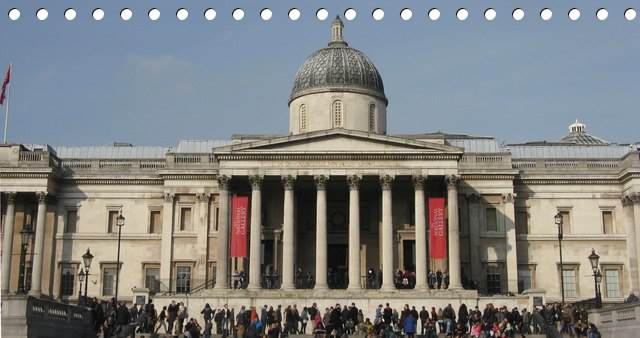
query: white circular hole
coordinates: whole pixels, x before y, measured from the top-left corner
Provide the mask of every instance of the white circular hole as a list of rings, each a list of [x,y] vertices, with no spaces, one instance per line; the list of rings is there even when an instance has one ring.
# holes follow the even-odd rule
[[[48,17],[48,12],[46,9],[42,8],[40,9],[38,9],[36,13],[37,19],[41,21],[46,20]]]
[[[402,20],[407,21],[411,19],[413,14],[411,9],[407,8],[405,8],[401,10],[400,15]]]
[[[525,16],[525,14],[524,10],[520,8],[516,8],[512,13],[512,16],[514,20],[519,21],[523,20]]]
[[[265,8],[260,11],[260,16],[263,21],[267,21],[271,19],[273,14],[271,10],[269,8]]]
[[[428,11],[428,16],[430,20],[435,21],[439,19],[441,15],[440,11],[436,8],[433,8]]]
[[[468,10],[464,8],[459,8],[456,13],[456,18],[457,16],[458,20],[463,21],[467,19],[469,15],[469,14]]]
[[[496,18],[497,14],[496,10],[492,8],[489,8],[485,10],[484,15],[486,20],[488,21],[492,21]]]
[[[289,10],[288,15],[289,19],[293,21],[297,21],[301,17],[301,13],[299,9],[295,8],[293,8]]]
[[[19,19],[21,14],[19,9],[15,8],[13,8],[9,10],[8,15],[9,19],[13,21],[15,21]]]
[[[205,10],[204,15],[205,19],[208,21],[214,20],[217,14],[217,13],[213,8],[209,8]]]
[[[321,8],[317,10],[316,15],[317,19],[321,21],[323,21],[327,19],[329,15],[329,13],[325,8]]]
[[[569,9],[568,16],[571,21],[575,21],[579,19],[581,15],[581,14],[580,10],[576,8]]]
[[[239,8],[237,8],[233,10],[232,14],[233,18],[237,21],[239,21],[243,19],[245,14],[243,9]]]
[[[351,21],[355,19],[357,15],[356,10],[352,8],[348,8],[344,13],[344,18],[345,16],[346,20]]]
[[[92,18],[93,16],[94,20],[99,21],[103,19],[105,15],[104,10],[101,9],[101,8],[97,8],[92,11]]]
[[[551,19],[553,14],[552,12],[549,8],[545,8],[541,10],[540,15],[540,16],[543,21],[547,21]]]
[[[596,16],[599,21],[603,21],[607,19],[608,17],[608,12],[605,8],[601,8],[596,11]]]
[[[384,10],[380,8],[373,9],[372,16],[375,21],[379,21],[383,19],[384,17]]]
[[[636,10],[632,8],[629,8],[625,10],[624,15],[625,19],[629,21],[634,21],[637,15],[637,14]]]
[[[187,19],[189,15],[189,14],[188,10],[184,8],[177,9],[176,16],[179,21],[183,21]]]
[[[148,18],[153,21],[155,21],[159,19],[161,14],[159,10],[157,8],[153,8],[149,10],[148,14]]]
[[[122,20],[127,21],[131,19],[133,15],[132,9],[126,8],[122,10],[121,9],[120,15]]]
[[[70,9],[66,9],[64,13],[65,19],[69,21],[73,21],[76,17],[77,16],[77,12],[72,8],[68,8]]]

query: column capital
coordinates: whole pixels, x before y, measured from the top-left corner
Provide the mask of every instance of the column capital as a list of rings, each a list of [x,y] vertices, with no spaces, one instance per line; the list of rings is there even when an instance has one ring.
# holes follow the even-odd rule
[[[295,186],[296,177],[295,177],[291,175],[284,175],[286,176],[282,176],[282,183],[284,187],[285,190],[292,190],[296,187]]]
[[[515,200],[516,196],[516,194],[514,193],[504,193],[506,194],[502,194],[503,203],[508,204],[513,204]]]
[[[314,182],[317,190],[326,190],[326,188],[329,178],[329,176],[325,175],[317,175],[315,176],[314,177]]]
[[[37,192],[36,194],[38,201],[39,205],[40,204],[46,203],[47,199],[48,195],[49,196],[47,192],[41,191],[42,192]]]
[[[196,198],[199,202],[204,203],[208,203],[210,199],[211,195],[210,193],[198,193],[197,195],[196,193]]]
[[[381,175],[380,178],[380,183],[382,187],[383,190],[390,190],[392,189],[393,181],[396,178],[390,175]]]
[[[347,180],[349,187],[350,190],[358,190],[362,179],[362,177],[358,175],[349,175],[348,177],[347,175]]]
[[[457,186],[460,180],[459,176],[455,175],[449,175],[445,176],[445,181],[447,185],[447,189],[457,189]]]
[[[164,201],[167,202],[173,202],[175,198],[175,195],[176,194],[167,192],[168,193],[164,193]]]
[[[623,196],[622,200],[623,202],[623,204],[631,205],[636,204],[640,204],[640,192],[632,192]]]
[[[219,175],[217,178],[219,190],[228,190],[231,179],[231,177],[226,175]]]
[[[426,182],[427,177],[420,175],[414,175],[413,177],[412,175],[412,180],[414,187],[415,190],[424,190],[424,186]]]
[[[261,175],[252,175],[248,177],[252,188],[252,190],[260,190],[263,180],[264,177]]]
[[[14,204],[15,202],[16,196],[17,198],[17,193],[15,192],[7,192],[3,193],[6,195],[8,205],[9,204]]]

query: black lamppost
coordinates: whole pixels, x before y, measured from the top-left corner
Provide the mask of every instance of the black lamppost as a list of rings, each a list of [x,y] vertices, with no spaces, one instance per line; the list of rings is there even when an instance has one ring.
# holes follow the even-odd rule
[[[116,219],[116,224],[118,228],[118,235],[117,256],[116,278],[115,295],[115,302],[117,305],[118,293],[119,281],[120,259],[120,252],[121,234],[121,230],[125,223],[125,218],[126,217],[122,216],[122,212],[120,212]]]
[[[87,251],[82,255],[84,266],[84,274],[86,278],[86,280],[84,292],[84,296],[85,304],[86,304],[89,279],[89,272],[92,260],[94,257],[90,252],[90,248],[87,248]]]
[[[563,215],[559,212],[554,216],[555,224],[557,225],[558,231],[559,250],[560,266],[561,293],[562,305],[565,301],[564,284],[564,278],[563,261],[562,254],[563,224]]]
[[[32,225],[30,224],[25,224],[23,228],[20,233],[21,235],[21,248],[20,261],[19,272],[18,289],[18,293],[22,294],[26,293],[25,286],[25,272],[26,258],[27,250],[30,239],[33,234]]]
[[[599,269],[599,260],[600,256],[594,251],[596,250],[592,248],[592,253],[588,256],[592,269],[594,278],[595,288],[595,298],[596,308],[602,308],[602,302],[600,286],[601,281],[602,277],[601,273]]]
[[[84,269],[80,268],[80,271],[78,275],[78,279],[80,283],[80,285],[78,291],[78,303],[83,305],[82,290],[83,283],[85,279],[85,274]],[[87,279],[87,285],[88,283],[88,277]]]

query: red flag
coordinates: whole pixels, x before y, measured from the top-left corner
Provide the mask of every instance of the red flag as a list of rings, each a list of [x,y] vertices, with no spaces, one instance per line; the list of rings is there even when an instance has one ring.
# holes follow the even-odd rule
[[[5,100],[6,94],[6,90],[10,81],[11,75],[11,66],[9,66],[5,78],[3,82],[2,89],[0,95],[0,105],[3,105]]]
[[[247,241],[249,197],[247,196],[240,196],[234,195],[232,199],[232,220],[231,243],[231,257],[247,257]]]
[[[445,198],[434,197],[428,199],[429,216],[430,226],[430,240],[429,244],[430,252],[430,257],[433,259],[447,259],[447,241],[446,233],[447,229],[445,221]]]

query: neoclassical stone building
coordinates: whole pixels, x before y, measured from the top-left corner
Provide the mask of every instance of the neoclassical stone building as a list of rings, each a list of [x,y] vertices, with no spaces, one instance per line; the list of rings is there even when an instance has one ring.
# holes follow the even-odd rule
[[[559,300],[562,277],[567,300],[581,300],[595,295],[589,256],[593,247],[601,257],[603,300],[616,303],[632,290],[639,290],[640,217],[640,157],[637,144],[613,144],[588,134],[583,123],[571,124],[569,134],[558,141],[500,145],[494,138],[442,133],[392,135],[387,132],[387,99],[380,73],[368,57],[345,42],[339,18],[332,23],[330,44],[312,54],[297,72],[289,101],[289,135],[238,135],[229,140],[180,141],[175,147],[142,147],[125,144],[91,147],[8,144],[0,146],[0,190],[2,194],[2,294],[13,293],[18,289],[22,229],[29,223],[35,229],[27,249],[25,285],[31,294],[72,301],[78,299],[78,270],[88,247],[95,257],[89,275],[89,295],[107,299],[114,296],[118,231],[116,216],[126,217],[122,232],[119,295],[131,298],[133,288],[147,288],[158,295],[190,292],[192,298],[247,297],[268,294],[272,299],[294,298],[298,295],[329,295],[332,276],[344,272],[346,291],[332,290],[331,298],[363,298],[395,293],[404,297],[477,299],[477,292],[469,290],[475,284],[480,295],[517,294],[531,290],[544,294],[547,300]],[[230,257],[231,198],[235,196],[250,196],[247,258]],[[446,198],[447,260],[429,260],[430,231],[427,201],[434,197]],[[450,291],[427,291],[427,271],[439,269],[449,274]],[[393,277],[396,270],[415,271],[415,291],[396,291]],[[296,291],[296,269],[315,278],[315,291]],[[560,270],[557,229],[553,217],[559,212],[563,218],[563,266]],[[370,268],[382,271],[381,290],[371,291],[365,277]],[[248,290],[229,290],[235,271],[247,272]],[[264,273],[277,274],[277,289],[264,290]]]

